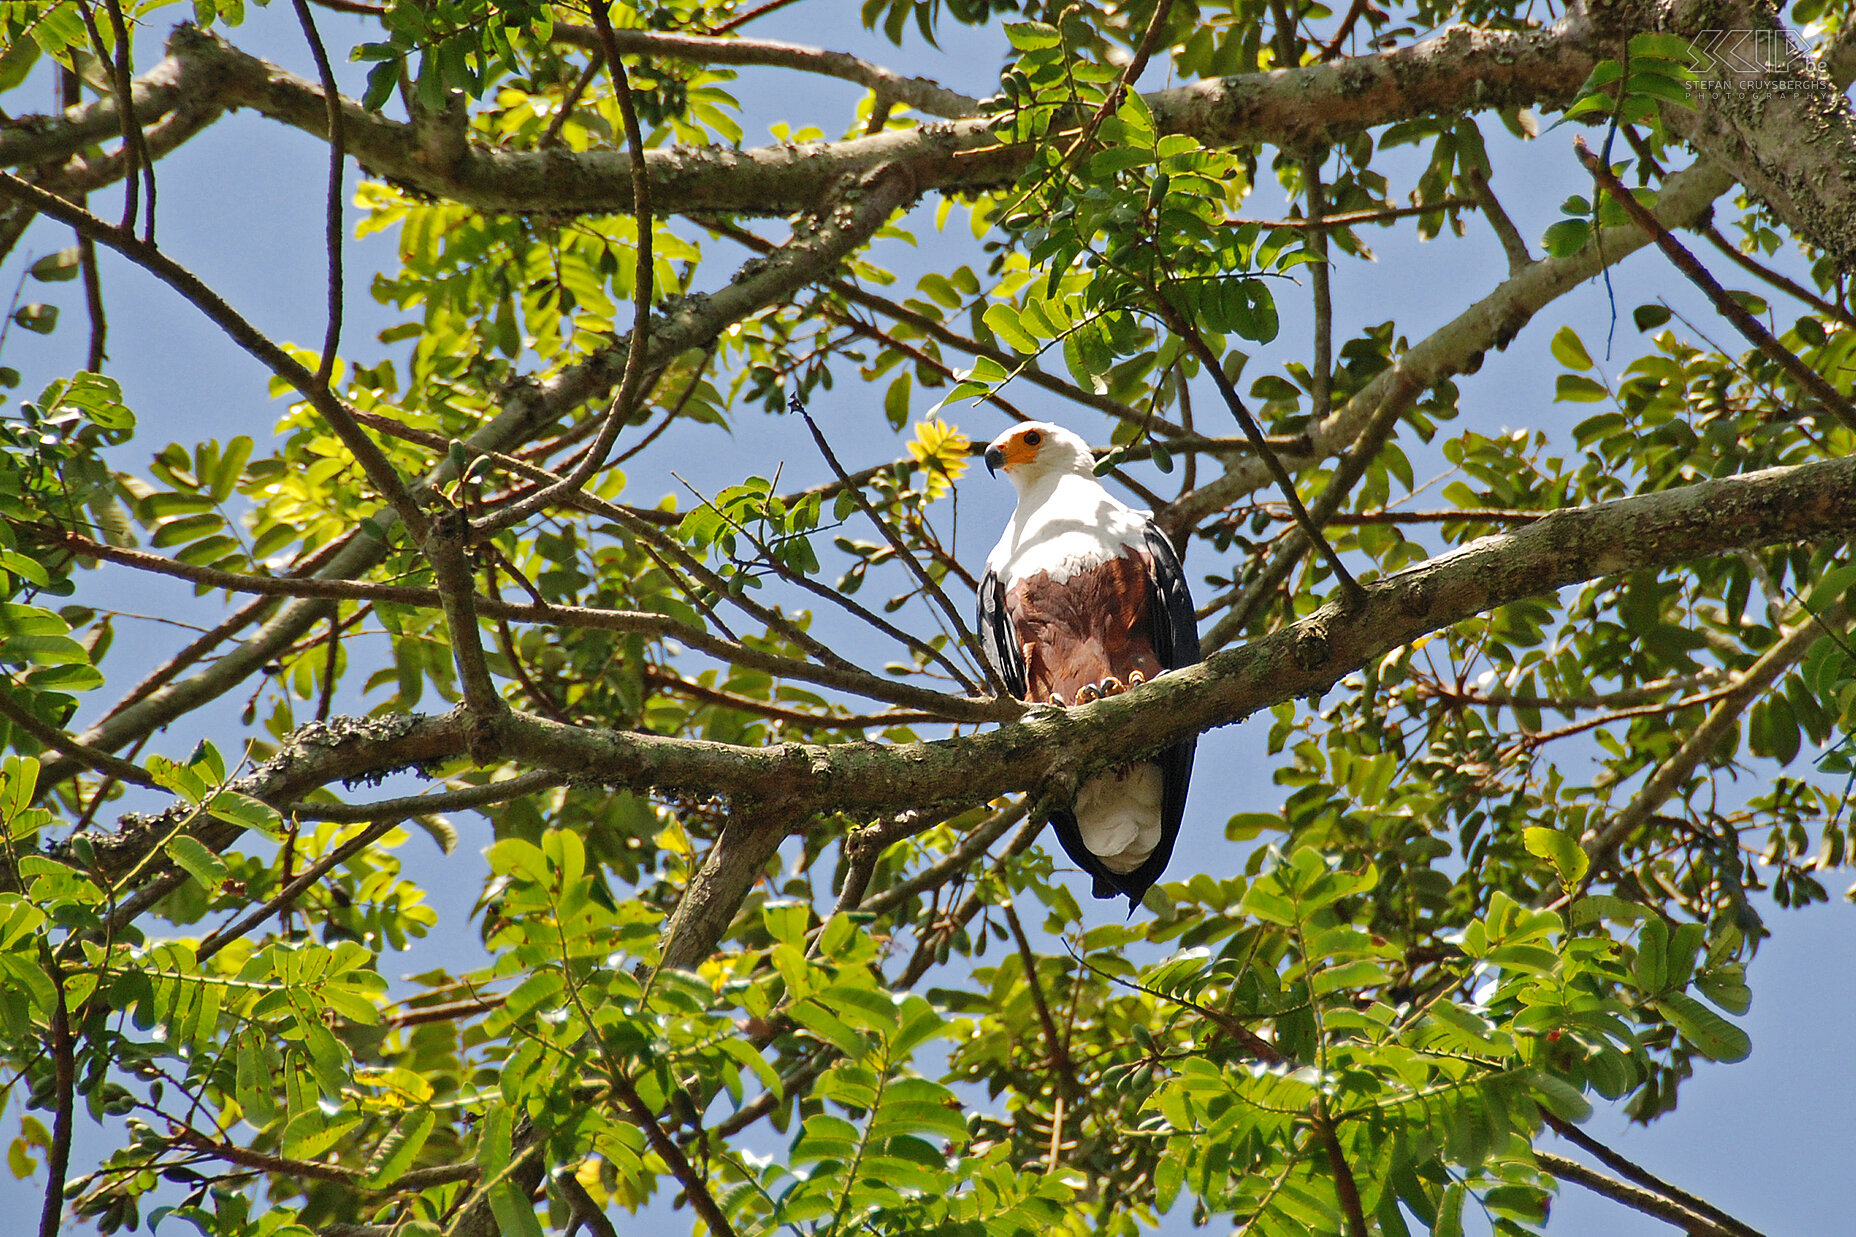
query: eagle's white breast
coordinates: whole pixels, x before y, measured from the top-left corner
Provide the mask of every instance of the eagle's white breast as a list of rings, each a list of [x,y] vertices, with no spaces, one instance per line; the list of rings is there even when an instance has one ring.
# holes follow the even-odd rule
[[[1045,478],[1021,495],[1016,510],[986,563],[1008,591],[1016,582],[1047,572],[1053,583],[1062,583],[1078,572],[1097,567],[1133,548],[1143,547],[1147,516],[1116,500],[1094,477],[1065,473]]]

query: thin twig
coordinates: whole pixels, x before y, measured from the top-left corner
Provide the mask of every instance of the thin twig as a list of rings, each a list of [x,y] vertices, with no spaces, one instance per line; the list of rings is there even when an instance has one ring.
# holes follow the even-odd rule
[[[564,126],[586,90],[603,66],[604,60],[603,52],[594,52],[586,65],[562,100],[543,135],[537,143],[538,148],[546,149],[559,143]]]
[[[331,715],[340,649],[340,636],[342,629],[338,608],[332,610],[330,617],[330,628],[327,640],[327,652],[323,669],[323,679],[316,712],[316,721],[326,722]]]
[[[1065,1040],[1059,1033],[1050,1011],[1036,967],[1037,959],[1011,901],[1001,903],[1001,909],[1015,941],[1021,963],[1045,1037],[1048,1063],[1058,1074],[1058,1091],[1062,1092],[1074,1085],[1074,1069]]]
[[[240,919],[219,929],[202,941],[196,953],[197,960],[201,963],[263,923],[265,919],[290,907],[302,893],[321,880],[323,876],[399,825],[404,817],[394,816],[366,828],[284,885],[272,898]]]
[[[1027,807],[1021,802],[997,812],[992,818],[975,827],[961,843],[945,857],[912,876],[861,901],[855,909],[873,914],[886,913],[913,897],[939,886],[963,872],[976,860],[984,856],[994,842],[1026,815]]]
[[[1856,407],[1823,376],[1778,341],[1755,317],[1737,302],[1647,208],[1632,195],[1586,146],[1582,137],[1574,137],[1575,152],[1594,179],[1621,207],[1630,219],[1652,239],[1674,265],[1709,297],[1715,308],[1749,340],[1832,412],[1846,427],[1856,431]]]
[[[87,767],[144,788],[163,789],[153,777],[134,763],[88,745],[37,718],[13,696],[11,683],[0,687],[0,716],[47,748],[54,749]]]
[[[1465,173],[1483,213],[1497,237],[1508,259],[1510,278],[1516,276],[1534,261],[1518,229],[1494,195],[1486,174],[1480,166],[1470,166]]]
[[[1406,407],[1420,389],[1410,377],[1401,377],[1385,392],[1385,398],[1346,453],[1341,458],[1322,493],[1317,496],[1312,514],[1305,512],[1303,517],[1322,524],[1332,517],[1380,451]],[[1202,640],[1206,650],[1215,650],[1236,637],[1246,626],[1259,605],[1285,580],[1309,545],[1298,520],[1298,528]]]
[[[74,1092],[76,1068],[62,970],[47,949],[44,960],[55,992],[55,1002],[50,1013],[50,1045],[54,1070],[54,1114],[52,1142],[47,1157],[48,1180],[41,1211],[39,1237],[59,1237],[73,1131],[75,1099]]]
[[[1333,59],[1339,55],[1341,46],[1351,35],[1355,27],[1368,8],[1369,0],[1353,0],[1331,41],[1321,46],[1321,61],[1325,62]]]
[[[934,712],[947,721],[1008,720],[1024,711],[1016,701],[956,696],[888,680],[838,658],[828,666],[814,664],[718,637],[657,612],[612,610],[566,605],[533,606],[476,596],[472,607],[481,614],[567,627],[631,632],[673,639],[734,664],[815,683],[894,704]],[[436,590],[327,578],[296,579],[242,575],[208,567],[197,567],[145,552],[110,546],[67,532],[60,540],[86,555],[201,584],[241,592],[340,600],[381,601],[425,608],[442,608],[443,598]],[[776,616],[769,624],[777,630],[789,625]]]
[[[1387,207],[1328,215],[1317,221],[1311,218],[1294,218],[1261,220],[1236,217],[1225,219],[1222,224],[1227,227],[1256,226],[1267,229],[1317,230],[1327,232],[1369,223],[1389,222],[1413,216],[1431,214],[1450,209],[1475,209],[1479,204],[1475,199],[1450,196],[1431,202],[1401,207]]]
[[[1847,310],[1824,299],[1782,273],[1761,263],[1735,245],[1712,224],[1708,224],[1701,232],[1720,252],[1757,277],[1790,295],[1826,316],[1834,318],[1849,327],[1856,328],[1856,317]]]
[[[789,408],[804,419],[814,441],[835,475],[859,508],[872,522],[907,568],[952,624],[963,646],[983,671],[988,689],[996,696],[1010,696],[1009,691],[980,647],[978,640],[940,586],[929,574],[886,520],[875,509],[860,487],[851,485],[849,477],[826,438],[795,393],[789,401]]]
[[[1848,607],[1841,602],[1817,616],[1809,615],[1736,678],[1699,725],[1690,731],[1680,748],[1655,770],[1624,809],[1601,827],[1583,845],[1592,862],[1585,879],[1588,884],[1597,873],[1715,749],[1745,709],[1806,653],[1825,632],[1842,629],[1848,618]]]
[[[1211,377],[1225,403],[1250,440],[1254,451],[1262,458],[1295,515],[1304,536],[1321,551],[1340,584],[1350,604],[1358,604],[1364,597],[1364,592],[1340,559],[1302,503],[1293,480],[1269,445],[1257,423],[1223,369],[1219,358],[1193,324],[1155,289],[1153,302],[1170,327],[1185,340]]]
[[[308,0],[294,0],[296,15],[311,49],[320,77],[326,104],[329,152],[329,164],[325,227],[325,244],[327,252],[327,327],[316,378],[318,385],[327,386],[333,374],[341,332],[343,307],[342,209],[345,144],[341,95],[323,42],[308,7]]]
[[[280,805],[279,812],[303,820],[317,820],[344,823],[363,823],[388,820],[397,821],[462,809],[479,808],[500,803],[561,785],[565,780],[564,775],[544,770],[535,770],[517,776],[456,790],[403,797],[369,803],[345,804],[302,802]]]
[[[975,357],[986,357],[1034,385],[1132,424],[1142,424],[1145,419],[1140,411],[1108,395],[1086,390],[1017,356],[955,332],[940,321],[864,289],[847,279],[831,284],[831,290],[848,301],[915,328],[940,343]],[[762,254],[772,253],[777,246],[729,220],[703,219],[704,227]],[[1155,434],[1168,438],[1181,432],[1177,426],[1155,417],[1150,427]],[[859,324],[849,316],[839,319],[854,327]]]
[[[653,252],[654,218],[650,181],[642,135],[627,72],[617,48],[604,0],[593,0],[589,9],[604,49],[604,57],[621,114],[630,158],[633,215],[636,235],[633,282],[633,324],[620,384],[606,412],[598,436],[570,473],[556,484],[547,486],[479,524],[485,532],[509,527],[545,508],[568,492],[581,490],[605,464],[613,446],[637,403],[645,375],[650,335],[650,310],[654,292],[655,269]]]
[[[693,1208],[711,1232],[719,1237],[734,1237],[734,1230],[716,1202],[703,1175],[696,1171],[680,1146],[666,1134],[654,1111],[646,1104],[628,1079],[616,1070],[611,1080],[614,1091],[634,1120],[645,1133],[652,1147],[684,1187]]]
[[[840,716],[807,712],[740,695],[692,681],[660,666],[646,665],[644,675],[646,680],[665,690],[710,704],[749,713],[799,726],[822,729],[857,729],[942,722],[942,717],[926,712],[901,712]]]

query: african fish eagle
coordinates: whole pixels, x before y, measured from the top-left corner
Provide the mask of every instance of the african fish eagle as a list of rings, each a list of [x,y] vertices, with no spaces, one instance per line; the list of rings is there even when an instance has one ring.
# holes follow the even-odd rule
[[[1027,422],[996,438],[984,453],[989,472],[1003,470],[1017,491],[1017,510],[988,559],[979,591],[979,633],[986,652],[1005,684],[1020,699],[1060,706],[1091,701],[1201,659],[1194,608],[1174,546],[1147,513],[1131,509],[1108,493],[1095,476],[1089,445],[1072,431],[1051,423]],[[1186,739],[1165,749],[1150,760],[1098,774],[1081,785],[1072,810],[1052,813],[1051,821],[1067,854],[1093,877],[1096,898],[1124,895],[1136,906],[1170,860],[1184,808],[1197,739]]]

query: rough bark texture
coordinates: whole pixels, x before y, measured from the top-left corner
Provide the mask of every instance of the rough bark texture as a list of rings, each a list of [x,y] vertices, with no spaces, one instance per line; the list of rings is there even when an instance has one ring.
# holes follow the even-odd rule
[[[1751,0],[1728,4],[1710,0],[1676,0],[1659,14],[1664,27],[1694,40],[1711,67],[1693,87],[1696,111],[1667,107],[1664,112],[1683,138],[1743,185],[1801,237],[1837,258],[1845,269],[1856,267],[1856,120],[1847,97],[1825,69],[1842,65],[1822,66],[1799,52],[1771,6]],[[1754,32],[1767,32],[1775,37],[1755,39]]]

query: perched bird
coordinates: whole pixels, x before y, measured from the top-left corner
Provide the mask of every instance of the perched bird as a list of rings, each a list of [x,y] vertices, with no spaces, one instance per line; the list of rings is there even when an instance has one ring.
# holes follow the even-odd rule
[[[1201,659],[1194,608],[1175,549],[1151,517],[1116,500],[1097,479],[1087,442],[1062,426],[1032,421],[1020,425],[991,442],[983,457],[990,472],[1003,470],[1018,492],[1017,509],[987,563],[979,591],[979,633],[986,652],[1008,688],[1021,699],[1061,706],[1094,701]],[[1133,908],[1164,869],[1173,850],[1185,803],[1197,739],[1172,744],[1150,760],[1095,775],[1080,787],[1072,810],[1053,813],[1051,820],[1068,855],[1093,876],[1095,897],[1127,896]]]

